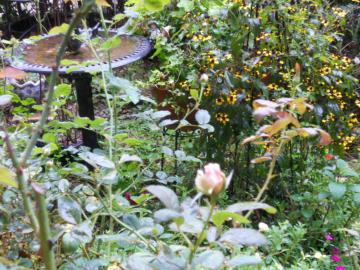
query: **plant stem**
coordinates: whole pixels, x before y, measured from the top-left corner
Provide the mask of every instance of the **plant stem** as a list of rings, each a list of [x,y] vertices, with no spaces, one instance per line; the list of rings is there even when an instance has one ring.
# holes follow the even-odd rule
[[[28,194],[27,185],[23,172],[23,170],[19,163],[18,159],[17,159],[15,151],[10,140],[9,136],[4,127],[0,129],[3,130],[5,134],[4,141],[7,147],[7,150],[13,165],[16,171],[16,176],[19,187],[19,190],[23,201],[23,205],[25,212],[29,218],[30,220],[31,225],[35,233],[38,233],[39,229],[39,223],[32,205],[32,202]]]
[[[201,232],[198,236],[194,246],[193,247],[189,256],[189,265],[191,265],[197,250],[201,244],[205,237],[205,235],[207,232],[208,227],[216,204],[216,196],[213,196],[212,195],[210,205],[211,203],[209,214],[204,224],[203,230]]]
[[[47,270],[56,270],[56,266],[54,253],[52,247],[52,243],[50,242],[51,236],[50,229],[50,225],[47,208],[46,207],[46,203],[45,199],[43,195],[37,192],[35,192],[36,196],[36,199],[39,206],[39,214],[38,214],[40,225],[40,231],[39,235],[41,244],[41,247],[45,264]]]
[[[255,202],[259,202],[261,199],[264,193],[267,189],[271,181],[274,177],[273,173],[276,163],[277,159],[281,152],[283,146],[285,142],[285,139],[282,139],[279,145],[275,151],[272,158],[267,176],[265,182],[259,192],[254,201]],[[247,218],[251,215],[253,211],[248,211],[246,215],[245,214],[245,218]]]

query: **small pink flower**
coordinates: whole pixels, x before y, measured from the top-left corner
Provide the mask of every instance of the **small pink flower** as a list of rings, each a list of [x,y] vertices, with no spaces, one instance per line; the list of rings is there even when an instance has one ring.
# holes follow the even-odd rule
[[[332,250],[332,254],[335,255],[339,255],[340,254],[340,250],[336,247],[335,246]]]
[[[339,265],[340,266],[336,266],[335,270],[345,270],[347,269],[343,266]]]
[[[328,241],[332,241],[333,240],[333,236],[329,233],[327,234],[325,234],[325,239]]]
[[[204,172],[203,170],[199,170],[197,171],[197,175],[195,180],[195,184],[198,190],[206,195],[213,195],[219,194],[224,188],[226,183],[226,178],[225,174],[221,171],[219,164],[214,163],[210,163],[205,166],[204,167]]]
[[[337,255],[332,255],[331,258],[332,261],[335,262],[340,262],[341,260],[341,258]]]

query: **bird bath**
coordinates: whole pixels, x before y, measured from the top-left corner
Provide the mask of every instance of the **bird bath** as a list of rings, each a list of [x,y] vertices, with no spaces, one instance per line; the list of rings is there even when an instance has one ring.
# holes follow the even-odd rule
[[[86,44],[82,44],[76,53],[67,52],[64,57],[65,63],[77,63],[78,67],[61,65],[59,69],[59,74],[74,81],[76,92],[79,114],[82,117],[87,117],[93,120],[95,118],[93,105],[91,83],[92,77],[89,73],[95,73],[109,69],[109,56],[108,52],[95,48],[98,58],[96,58],[91,49]],[[55,60],[58,49],[63,38],[63,35],[45,35],[40,38],[29,45],[24,45],[16,49],[13,59],[11,59],[11,66],[27,72],[43,74],[50,74],[55,66]],[[120,35],[121,42],[110,50],[110,63],[112,69],[123,66],[138,60],[144,57],[150,52],[151,48],[150,42],[144,37],[138,36]],[[87,129],[82,129],[83,145],[93,148],[99,147],[96,133]],[[115,36],[115,31],[110,33]]]

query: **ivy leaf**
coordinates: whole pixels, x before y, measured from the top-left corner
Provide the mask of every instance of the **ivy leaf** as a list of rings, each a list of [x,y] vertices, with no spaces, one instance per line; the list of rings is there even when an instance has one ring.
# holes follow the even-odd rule
[[[179,201],[177,196],[174,191],[164,186],[158,185],[153,185],[146,187],[146,190],[159,199],[167,208],[175,210],[179,208]]]
[[[10,186],[16,188],[18,188],[18,185],[16,181],[15,180],[15,176],[9,169],[5,167],[0,165],[0,184],[2,184],[6,186]]]

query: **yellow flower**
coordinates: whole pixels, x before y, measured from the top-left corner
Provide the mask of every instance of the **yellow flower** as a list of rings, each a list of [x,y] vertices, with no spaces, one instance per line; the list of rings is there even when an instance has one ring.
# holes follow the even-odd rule
[[[225,113],[220,112],[216,114],[215,117],[217,121],[224,125],[228,123],[226,122],[229,122],[229,116]]]
[[[218,104],[219,106],[223,104],[225,101],[222,97],[218,97],[215,102],[217,106]]]
[[[227,98],[227,100],[228,104],[233,105],[235,104],[237,100],[237,96],[236,93],[231,93]]]

